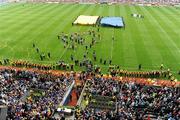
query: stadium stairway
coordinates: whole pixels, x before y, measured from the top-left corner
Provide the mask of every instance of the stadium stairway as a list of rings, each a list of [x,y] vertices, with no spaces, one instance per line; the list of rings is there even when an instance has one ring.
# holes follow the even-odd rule
[[[71,93],[72,98],[71,99],[68,104],[70,106],[76,106],[78,99],[77,100],[76,90],[74,88]]]

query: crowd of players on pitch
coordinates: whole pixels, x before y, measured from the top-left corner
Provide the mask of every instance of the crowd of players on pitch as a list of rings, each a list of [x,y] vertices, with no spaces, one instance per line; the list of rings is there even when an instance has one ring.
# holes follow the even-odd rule
[[[93,49],[94,45],[100,41],[101,40],[101,36],[99,32],[99,28],[98,26],[97,31],[91,30],[84,32],[81,33],[77,32],[69,34],[67,34],[63,32],[59,35],[57,36],[58,40],[63,43],[65,51],[67,49],[71,49],[70,51],[72,52],[70,56],[69,57],[70,63],[67,63],[67,62],[63,60],[59,60],[56,64],[49,65],[37,64],[26,61],[12,61],[11,64],[13,66],[31,68],[36,68],[44,70],[58,69],[63,70],[74,70],[74,67],[77,66],[79,67],[86,68],[86,71],[90,72],[95,71],[93,72],[97,73],[101,74],[101,68],[97,65],[94,64],[98,62],[98,63],[109,67],[108,72],[113,76],[119,75],[122,76],[133,77],[154,78],[160,78],[168,77],[168,79],[175,80],[175,79],[169,69],[166,71],[163,64],[160,65],[160,70],[156,71],[145,72],[143,71],[131,72],[121,69],[119,65],[113,65],[113,61],[110,59],[104,59],[101,57],[97,57],[97,53],[98,52]],[[33,43],[32,46],[40,57],[40,60],[50,59],[52,57],[51,52],[48,52],[47,55],[39,49],[37,44]],[[82,55],[81,56],[82,58],[74,56],[74,51],[76,51],[78,47],[84,47],[84,51]],[[137,67],[140,71],[144,65],[140,64]],[[5,65],[9,63],[9,60],[4,60]],[[115,40],[114,36],[112,36],[112,40]],[[3,64],[0,60],[0,65]],[[180,70],[179,73],[180,75]]]
[[[88,83],[86,86],[85,91],[89,95],[85,97],[90,100],[92,95],[106,96],[111,97],[116,99],[117,107],[116,111],[91,108],[87,105],[85,109],[76,108],[74,113],[77,120],[121,120],[125,119],[132,120],[134,119],[139,120],[147,118],[152,116],[157,119],[162,120],[160,119],[177,120],[180,118],[179,111],[179,104],[180,96],[179,87],[173,88],[164,87],[148,86],[143,85],[132,82],[128,83],[123,83],[119,81],[112,80],[111,78],[106,78],[93,76],[90,80],[87,80],[87,73],[80,73],[79,78],[84,83]],[[74,74],[64,75],[62,74],[58,75],[46,74],[30,71],[25,70],[7,69],[0,69],[0,105],[8,105],[7,119],[17,120],[22,119],[34,120],[47,119],[66,119],[63,113],[59,113],[60,118],[54,118],[53,112],[56,112],[57,108],[59,104],[62,100],[66,91],[72,82],[75,78]],[[37,89],[42,91],[42,95],[38,96],[26,96],[26,93]]]

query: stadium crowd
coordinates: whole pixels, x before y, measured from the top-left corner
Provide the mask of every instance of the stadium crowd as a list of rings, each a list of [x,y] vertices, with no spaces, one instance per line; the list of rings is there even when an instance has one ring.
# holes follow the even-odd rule
[[[115,81],[111,79],[96,78],[92,78],[94,79],[89,80],[86,89],[86,95],[90,93],[89,97],[89,101],[91,101],[91,96],[96,95],[114,97],[117,99],[117,107],[116,111],[107,110],[101,110],[96,108],[92,108],[87,105],[87,106],[84,110],[76,112],[76,119],[90,120],[92,119],[97,120],[101,119],[118,120],[122,120],[126,119],[131,120],[135,119],[138,120],[143,120],[151,117],[155,119],[161,120],[165,119],[172,120],[178,120],[180,119],[179,108],[180,93],[179,92],[180,88],[174,88],[151,86],[147,86],[140,84],[135,83],[133,82],[127,83],[123,83],[119,81]]]
[[[127,3],[163,3],[161,4],[165,3],[163,4],[168,3],[170,3],[168,4],[173,3],[180,3],[180,0],[127,0],[129,1],[125,0],[111,0],[109,1],[108,2],[112,2]],[[107,1],[103,1],[93,0],[87,0],[83,1],[75,0],[50,0],[47,2],[72,2],[76,3],[80,2],[93,3],[103,2],[107,2]],[[46,2],[48,1],[42,0],[28,0],[31,2]]]
[[[5,69],[0,69],[0,104],[8,105],[8,115],[7,119],[55,119],[52,114],[56,111],[57,107],[62,100],[64,95],[72,81],[76,78],[85,83],[87,83],[85,86],[86,100],[90,101],[95,98],[92,96],[105,96],[112,97],[115,101],[117,107],[115,109],[117,110],[99,109],[95,108],[91,106],[87,106],[86,108],[79,111],[78,115],[76,111],[76,119],[84,120],[97,119],[112,119],[116,120],[123,119],[145,119],[149,115],[151,115],[158,120],[171,118],[173,120],[178,120],[180,116],[179,115],[179,102],[180,98],[179,87],[174,88],[162,86],[162,87],[149,86],[129,81],[127,82],[115,80],[111,77],[105,77],[97,75],[94,73],[82,72],[78,74],[74,72],[70,72],[67,74],[53,74],[49,72],[42,73],[35,71],[23,69],[7,69],[3,68]],[[81,92],[84,86],[80,86],[77,90],[77,98],[80,98]],[[104,103],[108,102],[102,98],[102,102],[104,100]]]
[[[28,119],[34,119],[38,120],[43,119],[52,119],[53,117],[53,112],[55,111],[62,100],[66,91],[74,79],[72,75],[68,77],[64,75],[55,76],[51,74],[41,74],[36,72],[23,70],[7,69],[1,69],[0,72],[0,104],[3,105],[7,105],[8,107],[8,113],[7,119],[11,120]],[[43,91],[41,92],[34,92],[36,91]]]
[[[180,0],[108,0],[110,1],[104,0],[99,0],[101,1],[97,0],[82,0],[84,1],[76,0],[48,0],[50,1],[42,0],[27,0],[30,2],[41,2],[54,3],[52,2],[57,3],[112,3],[110,4],[114,3],[112,4],[118,3],[133,4],[144,4],[159,5],[175,5],[179,3],[180,3]]]

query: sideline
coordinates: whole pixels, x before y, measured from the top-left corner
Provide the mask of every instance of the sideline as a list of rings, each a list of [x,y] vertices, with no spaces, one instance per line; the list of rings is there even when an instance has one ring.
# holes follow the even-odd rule
[[[120,81],[124,83],[129,82],[134,82],[139,84],[155,86],[172,87],[180,87],[180,81],[174,81],[159,79],[142,78],[126,77],[117,76],[113,77],[110,75],[108,75],[104,74],[102,78],[106,79],[110,79]],[[39,70],[36,68],[23,68],[7,66],[0,66],[0,70],[6,69],[13,70],[18,70],[35,72],[43,74],[51,74],[57,76],[66,75],[64,76],[69,76],[70,74],[74,74],[75,78],[75,82],[77,80],[78,82],[79,78],[79,77],[81,73],[81,71],[77,72],[73,71],[69,71],[55,70],[49,70],[47,71],[43,70]],[[94,76],[90,76],[86,79],[92,79],[93,77]],[[101,77],[100,75],[96,74],[96,77]]]

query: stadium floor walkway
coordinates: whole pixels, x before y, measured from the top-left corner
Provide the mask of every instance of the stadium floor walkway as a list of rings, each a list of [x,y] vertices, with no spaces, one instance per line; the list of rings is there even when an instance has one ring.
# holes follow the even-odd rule
[[[71,94],[72,98],[72,100],[67,104],[70,106],[76,106],[78,100],[77,97],[75,89],[73,89]]]

